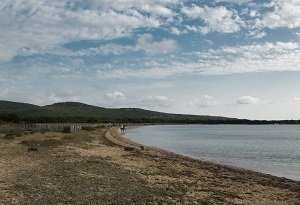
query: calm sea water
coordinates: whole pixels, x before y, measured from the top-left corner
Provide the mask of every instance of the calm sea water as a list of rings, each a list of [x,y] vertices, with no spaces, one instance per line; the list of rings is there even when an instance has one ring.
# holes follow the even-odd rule
[[[153,146],[195,158],[236,166],[291,179],[300,180],[300,126],[294,125],[156,125],[154,126],[146,126],[129,129],[126,134],[126,137],[142,144]]]

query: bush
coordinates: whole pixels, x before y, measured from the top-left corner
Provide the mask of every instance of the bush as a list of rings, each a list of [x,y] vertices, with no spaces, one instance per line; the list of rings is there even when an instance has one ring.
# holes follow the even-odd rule
[[[95,127],[101,129],[106,128],[106,125],[99,125]]]
[[[6,130],[4,133],[4,137],[2,138],[7,139],[14,139],[16,137],[21,137],[23,133],[21,130],[15,129],[8,129],[10,130]]]
[[[32,145],[28,147],[27,151],[30,152],[34,151],[38,151],[37,147],[33,145]]]
[[[23,140],[19,143],[22,144],[28,144],[30,142],[26,140]]]
[[[3,138],[4,139],[14,139],[16,137],[14,136],[15,135],[5,134]]]
[[[65,126],[63,129],[63,133],[71,133],[71,127],[69,126]]]
[[[136,148],[130,147],[124,147],[124,151],[134,151],[135,149]]]
[[[91,131],[93,131],[97,129],[94,127],[86,126],[82,126],[82,130]]]

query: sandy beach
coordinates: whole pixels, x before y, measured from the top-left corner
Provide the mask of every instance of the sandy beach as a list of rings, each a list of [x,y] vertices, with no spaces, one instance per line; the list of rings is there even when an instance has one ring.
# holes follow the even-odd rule
[[[109,129],[98,128],[92,131],[81,131],[74,133],[34,132],[11,139],[0,139],[0,204],[279,204],[300,204],[300,182],[247,170],[193,159],[172,153],[138,144],[124,138],[120,135],[117,128]],[[31,150],[32,146],[37,149]]]

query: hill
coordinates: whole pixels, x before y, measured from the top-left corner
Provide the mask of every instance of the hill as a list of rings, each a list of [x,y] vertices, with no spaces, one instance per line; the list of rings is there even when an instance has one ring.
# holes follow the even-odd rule
[[[0,101],[0,120],[5,121],[28,122],[100,122],[137,122],[160,123],[158,122],[167,123],[203,123],[208,121],[213,122],[219,122],[237,120],[232,118],[210,116],[188,115],[164,113],[136,108],[115,108],[117,109],[99,107],[77,102],[66,102],[51,104],[53,105],[39,106],[30,104],[6,101]]]
[[[14,111],[18,110],[17,111],[30,109],[34,109],[39,107],[39,106],[26,103],[13,102],[9,101],[1,101],[0,99],[0,111],[6,111],[11,112],[9,111]]]

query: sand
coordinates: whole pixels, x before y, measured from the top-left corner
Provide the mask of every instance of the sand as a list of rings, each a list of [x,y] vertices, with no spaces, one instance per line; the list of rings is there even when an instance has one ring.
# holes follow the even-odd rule
[[[193,159],[158,149],[138,144],[123,138],[119,133],[117,127],[110,130],[100,129],[93,131],[83,131],[68,134],[48,132],[44,134],[38,133],[29,134],[13,139],[0,139],[0,204],[281,204],[300,204],[300,182],[242,169]],[[36,147],[37,151],[28,152],[28,147]]]

